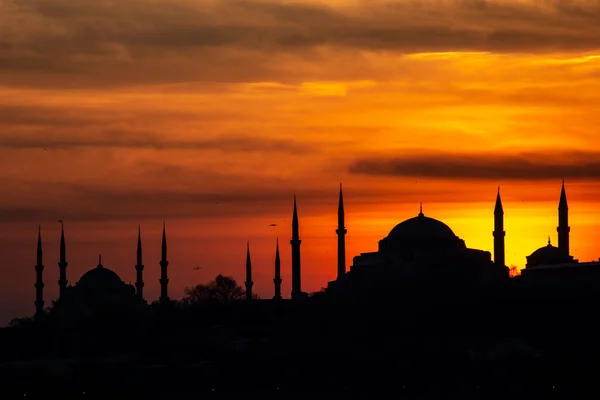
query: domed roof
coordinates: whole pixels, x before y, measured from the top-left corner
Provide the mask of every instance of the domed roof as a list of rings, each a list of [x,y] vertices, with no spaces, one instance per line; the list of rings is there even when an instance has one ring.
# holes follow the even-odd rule
[[[552,246],[549,240],[547,245],[538,249],[532,253],[529,257],[536,258],[542,258],[545,260],[551,260],[560,259],[564,257],[564,255],[558,247]]]
[[[119,286],[124,284],[118,275],[113,271],[103,267],[100,261],[97,267],[87,272],[82,276],[77,284],[79,286],[109,287]]]
[[[424,216],[422,209],[418,216],[404,221],[395,226],[388,235],[388,238],[395,239],[411,239],[416,238],[439,239],[454,239],[456,236],[450,227],[438,220]]]

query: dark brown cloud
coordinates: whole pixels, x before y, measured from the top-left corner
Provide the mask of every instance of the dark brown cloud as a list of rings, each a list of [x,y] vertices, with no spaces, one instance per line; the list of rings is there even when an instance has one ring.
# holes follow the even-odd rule
[[[163,138],[152,132],[132,132],[113,130],[95,134],[88,134],[84,133],[64,135],[65,134],[51,135],[47,133],[37,134],[20,134],[12,135],[0,133],[0,148],[13,149],[43,149],[47,150],[60,149],[96,148],[103,147],[141,149],[170,150],[218,150],[224,152],[272,152],[297,154],[316,153],[320,151],[317,147],[299,141],[265,138],[247,135],[232,135],[210,138],[197,138],[185,140],[172,139],[167,136]]]
[[[377,176],[413,177],[446,179],[483,180],[493,181],[506,180],[546,180],[573,179],[600,180],[600,152],[587,152],[569,151],[561,152],[553,151],[534,153],[521,153],[512,155],[484,154],[475,155],[471,154],[456,154],[432,153],[428,149],[421,152],[415,150],[412,154],[393,157],[374,157],[355,160],[349,167],[350,173]]]
[[[4,84],[23,85],[101,86],[132,84],[195,81],[224,82],[277,80],[290,81],[331,78],[370,78],[375,73],[360,56],[360,51],[381,51],[403,53],[446,51],[476,51],[537,53],[561,51],[583,51],[600,48],[600,4],[595,1],[496,2],[459,0],[443,2],[366,2],[356,9],[336,9],[324,5],[253,0],[221,0],[208,2],[162,1],[82,1],[6,0],[1,5],[3,34],[0,38],[0,82]],[[344,72],[337,68],[340,57],[354,60]],[[330,68],[305,68],[308,66],[329,65]],[[294,67],[294,61],[304,63],[302,68]]]
[[[20,182],[11,195],[18,198],[20,193],[28,195],[19,202],[11,201],[0,201],[0,222],[23,222],[34,223],[55,221],[60,219],[74,221],[135,221],[155,219],[200,218],[205,219],[231,217],[279,216],[284,219],[291,213],[293,196],[297,195],[300,213],[305,216],[337,211],[338,186],[334,181],[329,184],[279,178],[259,178],[212,171],[199,172],[173,166],[155,163],[138,176],[145,183],[125,185],[119,182],[102,181],[81,183],[61,183],[41,181]],[[409,202],[416,204],[424,193],[434,198],[448,195],[448,188],[442,188],[426,191],[413,185],[391,188],[374,188],[357,181],[344,185],[346,200],[350,208],[355,204],[379,204],[389,201],[396,203]],[[227,183],[218,188],[204,184],[215,180]],[[169,184],[176,175],[181,182],[176,186]],[[8,181],[0,180],[0,185],[14,185]]]

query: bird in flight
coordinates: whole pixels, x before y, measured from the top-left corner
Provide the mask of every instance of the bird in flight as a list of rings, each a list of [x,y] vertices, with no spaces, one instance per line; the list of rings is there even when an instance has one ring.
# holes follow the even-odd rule
[[[203,267],[197,266],[193,267],[194,270],[199,270]]]
[[[277,226],[277,224],[273,223],[268,226],[273,227]]]

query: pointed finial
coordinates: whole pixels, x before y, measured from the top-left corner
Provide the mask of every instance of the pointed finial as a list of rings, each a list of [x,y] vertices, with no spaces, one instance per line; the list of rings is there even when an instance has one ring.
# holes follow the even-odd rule
[[[548,239],[548,246],[551,246],[551,239],[549,234]]]
[[[99,253],[98,258],[99,262],[98,260],[98,265],[101,266],[102,264],[102,258],[101,253]]]
[[[422,203],[421,201],[420,206],[420,210],[419,215],[420,217],[424,216],[423,212]]]
[[[497,189],[498,193],[500,193],[500,186],[499,184]]]

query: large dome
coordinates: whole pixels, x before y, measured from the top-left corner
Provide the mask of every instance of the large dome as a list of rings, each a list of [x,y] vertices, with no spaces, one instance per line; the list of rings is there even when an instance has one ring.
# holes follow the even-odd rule
[[[113,271],[109,269],[103,267],[100,263],[97,267],[85,273],[80,279],[77,286],[92,287],[101,287],[105,288],[119,286],[123,285],[124,283],[117,274]]]
[[[395,226],[388,235],[388,239],[398,240],[399,239],[403,240],[420,239],[455,239],[456,236],[450,227],[438,220],[426,216],[421,212],[418,216],[404,221]]]

